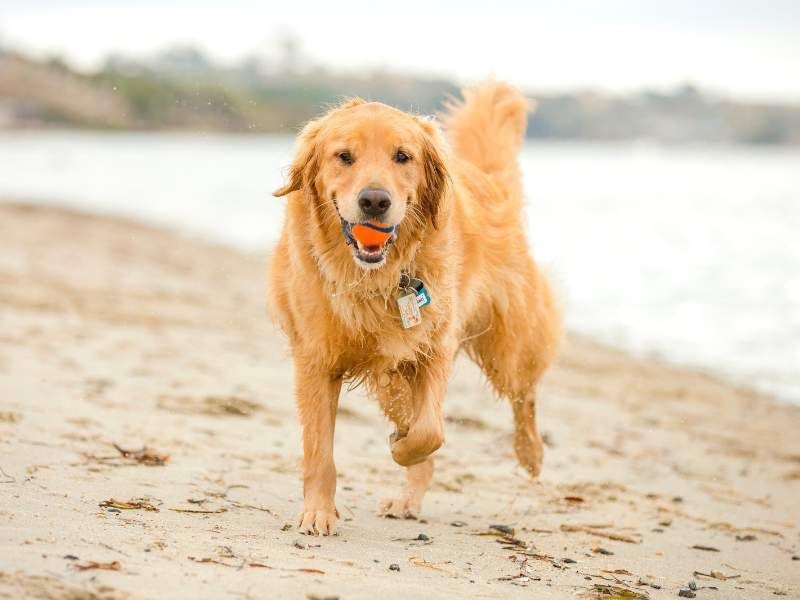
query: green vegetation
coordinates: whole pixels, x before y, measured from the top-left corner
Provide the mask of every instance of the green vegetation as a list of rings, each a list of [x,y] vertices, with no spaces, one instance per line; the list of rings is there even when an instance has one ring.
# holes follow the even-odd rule
[[[0,127],[61,126],[154,130],[166,129],[293,133],[300,125],[343,97],[359,96],[423,114],[439,112],[448,97],[458,95],[458,86],[451,80],[400,75],[381,71],[357,75],[336,73],[314,66],[299,67],[292,58],[275,65],[253,56],[232,67],[217,66],[194,48],[175,48],[147,62],[138,62],[112,55],[101,70],[90,74],[75,72],[58,59],[41,62],[0,50]],[[670,142],[700,142],[766,144],[800,144],[800,106],[748,104],[709,96],[688,85],[665,94],[647,91],[622,97],[590,92],[551,95],[532,93],[538,107],[529,127],[530,138],[607,140],[648,139]]]

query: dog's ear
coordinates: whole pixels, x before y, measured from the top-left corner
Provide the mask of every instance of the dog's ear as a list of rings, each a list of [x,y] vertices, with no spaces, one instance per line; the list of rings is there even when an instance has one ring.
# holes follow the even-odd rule
[[[303,188],[313,182],[318,171],[317,150],[317,139],[321,126],[321,119],[307,123],[298,137],[296,155],[290,167],[288,180],[287,184],[273,192],[273,196],[280,197]]]
[[[421,158],[424,172],[424,179],[418,190],[418,197],[423,211],[428,216],[433,227],[437,230],[445,211],[444,204],[450,180],[445,161],[445,143],[438,126],[429,119],[417,119],[423,131],[422,154]]]
[[[362,98],[354,97],[343,101],[340,105],[333,108],[320,118],[309,122],[303,129],[298,137],[296,156],[290,168],[288,184],[273,192],[273,196],[280,197],[303,188],[312,184],[319,169],[317,158],[317,138],[325,120],[337,112],[351,108],[366,103]]]

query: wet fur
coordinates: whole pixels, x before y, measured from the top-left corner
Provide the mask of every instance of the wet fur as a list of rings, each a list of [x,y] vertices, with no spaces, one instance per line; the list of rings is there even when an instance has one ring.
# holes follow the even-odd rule
[[[444,120],[449,148],[435,123],[374,103],[350,100],[307,126],[301,134],[287,184],[275,194],[288,196],[285,226],[271,263],[269,279],[270,310],[290,340],[294,361],[298,411],[304,434],[304,510],[300,517],[301,530],[310,533],[333,533],[337,516],[334,501],[336,474],[333,459],[333,427],[342,382],[364,383],[397,429],[390,442],[393,458],[409,470],[406,490],[383,503],[384,512],[398,516],[416,516],[433,471],[432,453],[444,442],[443,402],[455,355],[462,348],[480,366],[498,394],[510,400],[514,409],[516,454],[521,464],[535,477],[539,473],[543,451],[535,420],[535,388],[539,379],[554,357],[560,335],[560,319],[548,284],[528,252],[521,215],[522,193],[517,154],[523,141],[528,103],[518,92],[504,83],[490,82],[464,92],[464,102],[450,106]],[[335,129],[338,120],[359,118],[362,113],[420,131],[419,184],[382,268],[369,271],[359,268],[343,239],[336,209],[318,174],[326,155],[319,138],[323,127]],[[422,325],[403,330],[394,300],[401,271],[410,271],[425,282],[433,302],[422,309]]]

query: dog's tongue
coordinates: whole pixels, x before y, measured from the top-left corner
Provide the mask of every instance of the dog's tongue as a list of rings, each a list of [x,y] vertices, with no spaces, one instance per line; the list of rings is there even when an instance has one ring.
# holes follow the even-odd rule
[[[374,220],[362,223],[352,225],[351,230],[351,235],[355,238],[362,248],[371,248],[376,247],[382,250],[393,234],[396,227]]]

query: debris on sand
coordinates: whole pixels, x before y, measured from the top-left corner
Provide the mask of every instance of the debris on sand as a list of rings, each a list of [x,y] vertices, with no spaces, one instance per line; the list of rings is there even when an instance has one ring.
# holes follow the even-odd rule
[[[510,550],[518,550],[516,549],[528,550],[530,547],[528,543],[515,537],[511,536],[503,536],[496,540],[494,540],[498,543],[503,544],[503,549]]]
[[[741,575],[738,574],[734,575],[726,575],[719,571],[713,570],[709,573],[705,573],[697,571],[694,571],[693,575],[697,577],[702,577],[724,581],[731,579],[739,578]]]
[[[99,503],[99,507],[110,508],[115,508],[125,510],[141,509],[146,511],[159,512],[159,509],[150,502],[144,499],[134,499],[127,501],[122,501],[111,498]]]
[[[272,566],[261,562],[244,560],[234,564],[210,557],[200,558],[190,556],[186,557],[193,562],[203,564],[216,564],[222,566],[239,569],[243,567],[260,568],[290,572],[299,572],[317,574],[326,574],[323,570],[312,568],[289,568]],[[231,555],[230,558],[237,558]]]
[[[506,581],[514,585],[525,587],[532,581],[541,581],[541,577],[529,574],[524,572],[520,572],[519,574],[512,576],[507,576],[499,577],[496,581]]]
[[[169,508],[170,511],[178,512],[183,513],[208,514],[217,514],[227,512],[227,508],[223,507],[217,509],[211,510],[198,509],[186,508]]]
[[[118,456],[88,456],[86,457],[105,464],[113,465],[128,464],[142,464],[148,466],[162,466],[166,464],[170,458],[169,455],[155,452],[143,446],[140,450],[128,450],[121,447],[117,444],[113,442],[113,446],[119,454]]]
[[[83,563],[74,563],[70,565],[73,569],[80,571],[93,570],[103,570],[120,571],[121,565],[119,561],[104,562],[92,561],[88,561]]]
[[[625,569],[619,568],[611,570],[607,569],[601,569],[601,572],[611,574],[631,576],[634,574]]]
[[[431,563],[420,557],[413,556],[408,559],[408,562],[415,566],[429,569],[445,573],[452,574],[449,570],[437,566]]]
[[[602,584],[594,584],[592,589],[596,594],[595,598],[601,598],[604,600],[625,600],[629,599],[642,600],[649,600],[649,595],[643,592],[627,589],[621,586]]]
[[[264,563],[258,562],[247,562],[246,565],[247,566],[255,568],[263,568],[273,570],[278,570],[288,572],[299,572],[313,574],[320,574],[324,575],[326,573],[323,570],[314,568],[293,568],[277,567],[269,565]]]
[[[628,535],[616,532],[600,529],[595,526],[580,525],[562,524],[560,527],[561,531],[570,533],[571,532],[580,532],[617,541],[636,544],[641,543],[641,539]]]
[[[393,563],[389,565],[389,570],[394,571],[400,571],[400,567],[399,564],[395,563]]]
[[[512,536],[515,534],[515,529],[511,526],[500,524],[490,524],[489,527],[490,530],[494,530],[502,534]]]
[[[592,553],[599,554],[609,556],[614,555],[614,552],[598,546],[592,549]]]
[[[232,500],[228,500],[231,506],[242,509],[247,509],[256,510],[260,511],[265,512],[277,518],[279,516],[273,511],[267,507]]]
[[[719,552],[721,551],[717,548],[710,546],[696,544],[691,547],[691,549],[695,549],[704,551],[713,552]]]

